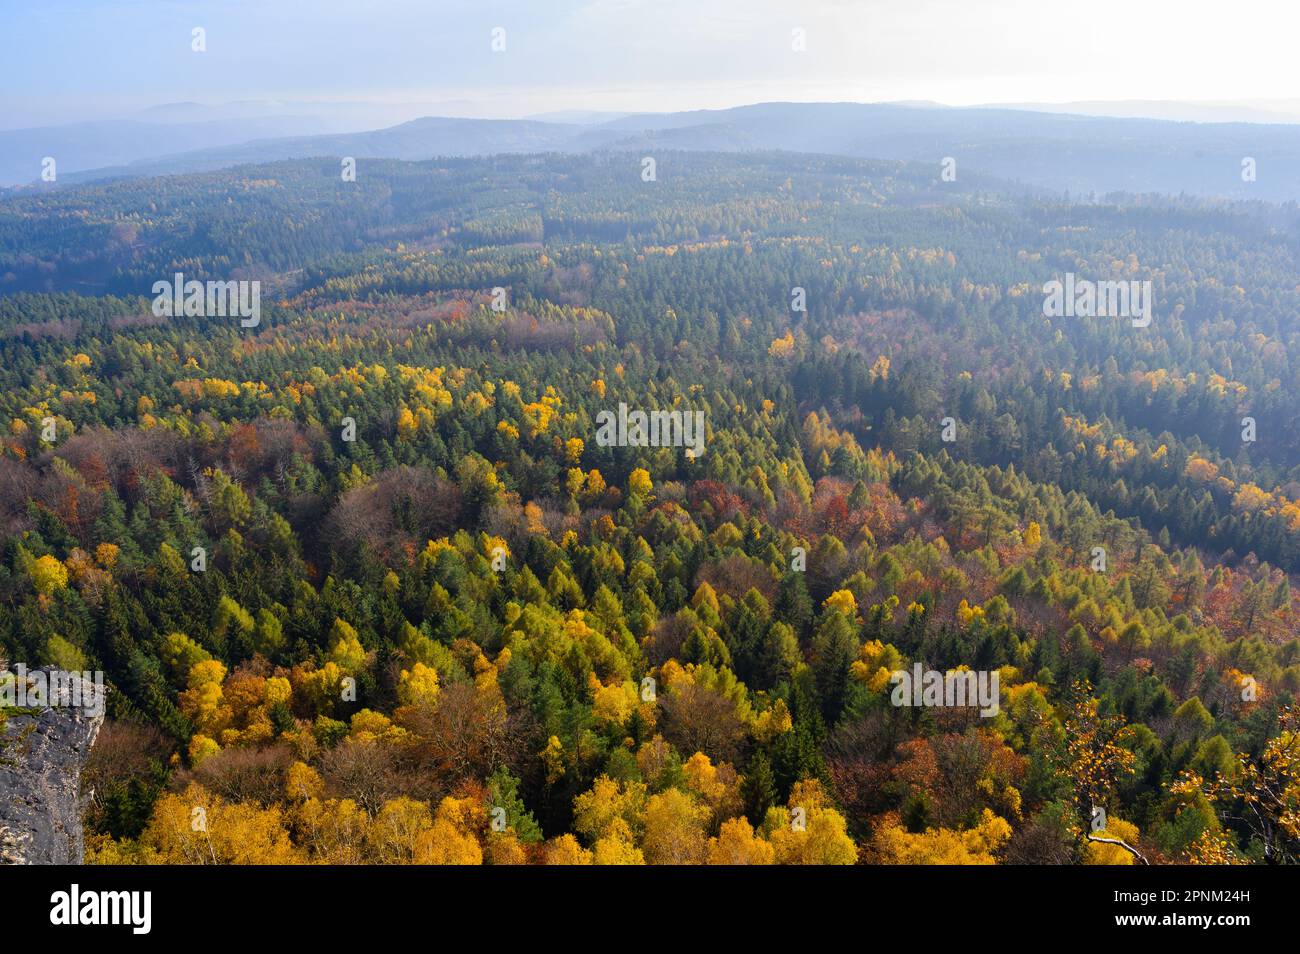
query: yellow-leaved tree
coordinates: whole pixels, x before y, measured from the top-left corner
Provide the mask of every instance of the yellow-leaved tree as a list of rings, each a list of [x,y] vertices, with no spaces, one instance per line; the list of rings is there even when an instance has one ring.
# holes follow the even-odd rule
[[[869,846],[870,859],[874,864],[897,865],[929,864],[942,865],[991,865],[997,863],[996,854],[1011,837],[1012,831],[1008,823],[985,808],[978,826],[965,830],[937,828],[918,833],[910,832],[900,824],[896,815],[888,815],[875,831]]]
[[[643,850],[647,863],[672,865],[699,864],[703,862],[707,844],[705,827],[711,815],[709,807],[699,804],[688,794],[676,788],[671,788],[650,797],[646,806]]]
[[[1136,825],[1112,816],[1107,818],[1106,827],[1102,830],[1093,832],[1083,849],[1083,863],[1089,865],[1132,865],[1137,862],[1133,852],[1118,844],[1100,841],[1099,839],[1111,839],[1121,841],[1130,846],[1137,844],[1140,833]]]
[[[775,850],[771,844],[757,835],[747,819],[743,817],[730,818],[722,824],[718,835],[710,839],[707,851],[707,863],[711,865],[770,865],[775,863]]]
[[[483,851],[477,836],[486,827],[486,812],[482,802],[470,797],[460,798],[446,797],[440,803],[431,826],[416,837],[414,859],[417,864],[458,865],[478,865],[483,863]],[[504,851],[496,860],[500,863],[507,857]]]
[[[762,827],[773,847],[777,864],[830,865],[851,865],[857,862],[857,847],[847,832],[847,821],[830,803],[819,782],[811,778],[797,783],[792,787],[786,810],[776,807],[770,809]]]
[[[292,842],[279,806],[263,808],[254,802],[230,803],[196,783],[190,783],[183,792],[165,794],[159,798],[150,821],[136,845],[118,843],[108,850],[106,845],[86,859],[93,863],[197,864],[252,864],[279,865],[302,863],[306,858]]]
[[[571,834],[566,833],[546,843],[543,852],[543,860],[546,865],[593,865],[593,853],[583,848],[576,838]]]

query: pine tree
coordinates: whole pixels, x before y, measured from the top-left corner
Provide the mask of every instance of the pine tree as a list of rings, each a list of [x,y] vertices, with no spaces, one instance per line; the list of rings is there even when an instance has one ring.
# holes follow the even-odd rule
[[[752,824],[759,825],[766,818],[767,812],[776,802],[777,798],[775,783],[770,761],[763,752],[759,751],[751,758],[746,775],[741,785],[741,792],[746,816]]]

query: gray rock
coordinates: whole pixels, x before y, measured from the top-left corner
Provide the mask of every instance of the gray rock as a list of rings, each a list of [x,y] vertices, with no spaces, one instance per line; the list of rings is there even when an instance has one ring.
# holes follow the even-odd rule
[[[82,864],[84,847],[80,779],[83,766],[103,722],[105,706],[73,707],[71,689],[65,686],[46,701],[53,703],[31,711],[9,711],[0,741],[0,864]],[[83,699],[91,698],[87,688],[92,685],[81,680]],[[49,666],[41,671],[48,674],[56,670]]]

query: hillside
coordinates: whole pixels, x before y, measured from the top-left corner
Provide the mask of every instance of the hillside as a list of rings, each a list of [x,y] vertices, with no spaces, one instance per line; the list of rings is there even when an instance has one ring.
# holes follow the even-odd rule
[[[1300,166],[1300,125],[1234,122],[1181,122],[984,107],[962,108],[892,104],[830,103],[764,103],[729,109],[633,115],[587,122],[426,118],[364,133],[265,138],[266,121],[251,122],[244,141],[205,148],[181,147],[154,147],[128,163],[115,162],[107,151],[99,169],[85,170],[81,161],[60,179],[73,184],[124,176],[148,176],[195,172],[284,159],[343,156],[413,160],[515,153],[669,149],[712,151],[777,150],[938,164],[947,156],[956,159],[960,170],[1078,196],[1116,192],[1202,195],[1277,202],[1300,200],[1300,180],[1285,171]],[[26,175],[0,176],[0,183],[33,181],[39,169],[39,155],[60,155],[53,146],[36,149],[34,143],[23,150]],[[1256,179],[1243,182],[1242,159],[1255,159]],[[53,141],[76,143],[76,132],[52,130]]]
[[[7,195],[0,211],[0,656],[107,674],[109,714],[86,769],[88,860],[100,863],[1138,863],[1297,861],[1294,697],[1300,685],[1300,437],[1293,402],[1300,385],[1300,223],[1294,206],[1121,194],[1082,204],[973,174],[944,182],[936,164],[759,150],[782,134],[826,150],[828,117],[781,107],[660,123],[653,138],[743,132],[754,152],[657,149],[650,179],[639,151],[359,162],[354,182],[328,157]],[[261,282],[258,319],[160,309],[153,286],[184,280]],[[1046,289],[1063,281],[1149,283],[1148,316],[1053,313]],[[690,439],[637,440],[626,421],[636,411],[701,423]],[[979,705],[900,689],[916,673],[969,681]],[[870,141],[939,152],[907,114]],[[621,137],[645,136],[642,117],[591,127]],[[1004,148],[1036,119],[1006,116]],[[509,135],[546,137],[555,124],[508,126]],[[1103,127],[1078,120],[1080,157]]]

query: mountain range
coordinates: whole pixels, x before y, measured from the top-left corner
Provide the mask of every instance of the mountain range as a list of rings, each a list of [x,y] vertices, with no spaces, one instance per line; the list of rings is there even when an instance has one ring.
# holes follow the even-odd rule
[[[0,133],[0,186],[33,182],[46,155],[59,161],[58,184],[76,184],[113,178],[188,173],[294,158],[322,156],[416,160],[501,153],[686,150],[734,151],[775,150],[930,163],[937,169],[947,156],[953,159],[958,176],[969,172],[1076,196],[1115,192],[1180,194],[1287,201],[1300,199],[1300,125],[1283,123],[1197,122],[1041,111],[1037,108],[949,107],[929,104],[787,103],[772,102],[719,110],[612,115],[575,112],[534,119],[421,118],[374,130],[312,132],[324,123],[319,116],[266,115],[181,122],[112,121]],[[1245,160],[1254,159],[1255,180],[1242,176]]]

